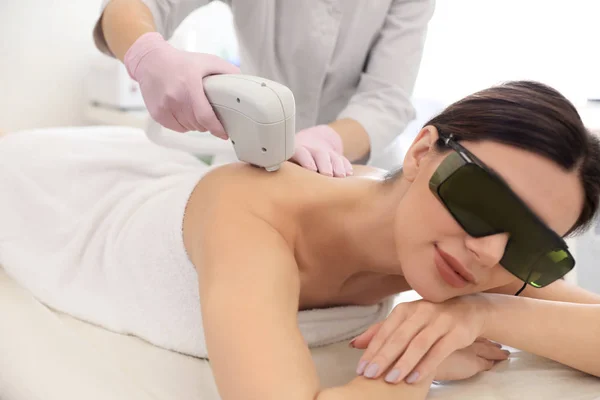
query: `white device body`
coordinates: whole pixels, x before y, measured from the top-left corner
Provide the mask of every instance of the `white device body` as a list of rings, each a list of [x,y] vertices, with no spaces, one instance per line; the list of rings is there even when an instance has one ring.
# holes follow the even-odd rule
[[[269,171],[278,170],[281,164],[291,158],[294,152],[295,124],[295,102],[292,91],[285,86],[276,82],[253,76],[238,74],[211,75],[203,79],[204,91],[217,116],[231,140],[237,157],[241,161],[264,168]],[[150,140],[160,145],[196,154],[203,154],[206,150],[201,141],[191,135],[169,131],[164,131],[160,125],[151,119],[146,133]]]

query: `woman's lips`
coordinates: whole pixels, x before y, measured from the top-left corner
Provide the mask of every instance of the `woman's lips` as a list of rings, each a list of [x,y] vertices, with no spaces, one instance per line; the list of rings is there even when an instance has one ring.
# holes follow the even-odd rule
[[[455,259],[451,257],[436,246],[435,249],[434,261],[439,273],[446,283],[455,288],[464,288],[468,283],[473,282],[473,279],[463,266],[458,263]],[[471,279],[464,279],[463,274],[470,278]],[[458,272],[462,272],[462,274]]]

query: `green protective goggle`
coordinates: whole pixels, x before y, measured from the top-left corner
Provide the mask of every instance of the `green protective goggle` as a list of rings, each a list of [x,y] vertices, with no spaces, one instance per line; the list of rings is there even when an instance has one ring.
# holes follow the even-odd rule
[[[564,239],[544,224],[509,187],[500,176],[495,173],[470,152],[450,136],[442,137],[440,132],[441,140],[454,151],[445,158],[432,176],[429,185],[432,192],[444,205],[455,219],[471,237],[482,237],[502,233],[509,233],[509,239],[500,265],[525,283],[537,288],[543,287],[561,278],[574,268],[575,262]]]

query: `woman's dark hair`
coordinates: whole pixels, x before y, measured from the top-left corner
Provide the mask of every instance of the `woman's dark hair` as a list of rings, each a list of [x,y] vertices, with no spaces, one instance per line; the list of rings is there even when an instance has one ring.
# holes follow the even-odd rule
[[[571,102],[553,88],[537,82],[527,81],[513,81],[489,88],[470,95],[454,103],[424,125],[434,125],[441,131],[447,134],[453,134],[455,139],[463,141],[473,141],[488,140],[510,145],[538,154],[553,161],[567,171],[578,170],[585,195],[584,206],[574,226],[569,230],[568,234],[579,233],[586,230],[593,221],[598,209],[600,193],[600,140],[586,129],[577,111]],[[447,151],[442,142],[438,141],[435,148],[441,152]],[[399,175],[402,171],[396,171],[389,176],[390,180]]]

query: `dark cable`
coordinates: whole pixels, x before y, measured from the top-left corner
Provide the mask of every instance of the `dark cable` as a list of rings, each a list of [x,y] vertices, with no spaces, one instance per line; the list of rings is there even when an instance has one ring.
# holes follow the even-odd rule
[[[520,293],[524,290],[527,285],[527,282],[525,282],[521,288],[521,289],[516,292],[515,296],[519,296]]]

